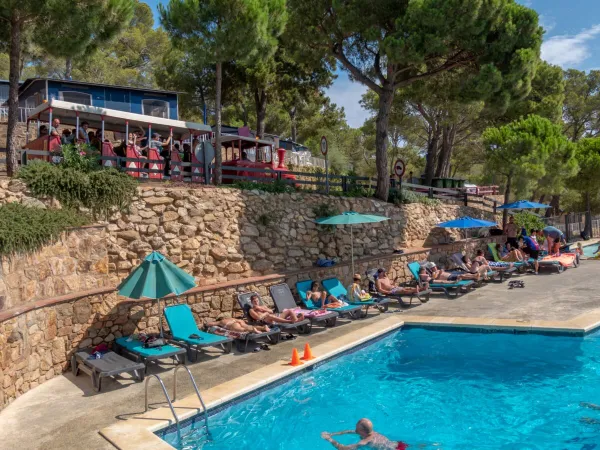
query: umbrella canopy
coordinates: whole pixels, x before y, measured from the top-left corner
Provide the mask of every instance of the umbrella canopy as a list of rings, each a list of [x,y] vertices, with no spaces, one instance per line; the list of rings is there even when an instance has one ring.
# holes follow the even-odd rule
[[[502,205],[497,209],[536,209],[549,208],[552,206],[548,205],[524,200],[521,200],[516,202]]]
[[[492,227],[498,225],[494,222],[472,218],[467,216],[446,222],[441,223],[436,226],[446,228],[452,228],[465,229],[473,228]]]
[[[381,222],[389,219],[389,217],[364,214],[362,214],[352,211],[348,211],[339,215],[321,218],[318,218],[315,222],[321,225],[350,225],[351,231],[351,269],[353,274],[354,272],[353,238],[353,232],[352,225],[358,224],[373,223]]]
[[[388,217],[364,214],[362,214],[352,211],[348,211],[350,212],[345,212],[339,215],[321,218],[318,218],[315,222],[322,225],[348,225],[357,224],[372,223],[381,222],[389,219]]]
[[[130,274],[118,287],[118,291],[120,295],[133,299],[148,298],[157,300],[170,294],[178,295],[196,286],[195,281],[193,277],[170,261],[163,255],[154,251],[146,257],[142,263],[135,269]],[[160,300],[159,303],[159,315],[160,333],[162,337],[162,322],[160,319]]]

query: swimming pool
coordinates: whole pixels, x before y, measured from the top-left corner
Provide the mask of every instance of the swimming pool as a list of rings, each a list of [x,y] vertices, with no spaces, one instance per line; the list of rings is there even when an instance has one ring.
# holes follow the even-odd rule
[[[580,338],[528,334],[478,333],[408,329],[393,334],[353,353],[345,355],[216,413],[208,420],[214,441],[204,445],[189,438],[180,448],[213,450],[230,449],[328,449],[334,447],[320,438],[320,432],[353,429],[357,420],[365,416],[372,420],[376,430],[395,440],[402,440],[415,449],[576,449],[585,450],[600,449],[600,412],[580,406],[580,402],[600,403],[600,333]],[[176,435],[172,432],[158,435],[174,446]],[[356,442],[356,437],[348,436],[340,442],[347,444]],[[598,424],[584,423],[584,417],[598,420]],[[182,433],[190,434],[190,424]],[[200,419],[193,426],[203,424]]]
[[[583,250],[584,256],[589,257],[593,257],[598,249],[599,248],[599,244],[593,244],[591,245],[583,246]]]

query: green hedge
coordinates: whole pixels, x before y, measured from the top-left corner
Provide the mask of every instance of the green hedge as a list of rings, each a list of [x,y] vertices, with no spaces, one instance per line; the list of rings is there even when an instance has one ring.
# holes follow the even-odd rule
[[[35,251],[44,246],[57,240],[62,232],[71,227],[83,226],[89,222],[86,217],[72,210],[66,209],[44,209],[33,207],[28,207],[18,203],[10,203],[0,207],[0,255],[9,255],[15,253],[23,253]]]
[[[87,171],[64,165],[55,165],[44,162],[33,162],[21,168],[18,173],[18,177],[24,181],[33,195],[39,198],[55,198],[60,201],[62,205],[68,208],[85,208],[90,210],[94,217],[100,214],[107,216],[112,208],[125,209],[131,202],[136,192],[138,183],[133,177],[113,169],[103,169],[95,171]]]

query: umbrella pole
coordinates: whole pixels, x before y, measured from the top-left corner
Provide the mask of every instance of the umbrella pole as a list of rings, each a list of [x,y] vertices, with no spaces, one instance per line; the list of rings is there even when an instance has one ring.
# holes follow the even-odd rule
[[[350,225],[351,231],[351,271],[352,271],[351,275],[353,276],[354,272],[354,265],[353,246],[353,228],[352,224]]]
[[[160,338],[163,338],[163,330],[161,312],[161,306],[160,299],[161,298],[157,299],[158,307],[159,329],[160,331]]]

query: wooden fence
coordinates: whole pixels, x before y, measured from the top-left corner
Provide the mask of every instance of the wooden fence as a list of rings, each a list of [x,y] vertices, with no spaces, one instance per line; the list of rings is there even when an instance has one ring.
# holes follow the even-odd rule
[[[367,194],[376,190],[376,182],[374,178],[355,176],[295,171],[284,171],[265,168],[234,166],[222,166],[222,179],[224,184],[233,184],[239,182],[273,183],[277,182],[291,185],[298,189],[335,194]],[[214,164],[159,160],[143,158],[131,158],[116,156],[99,156],[99,163],[104,166],[111,166],[138,178],[142,181],[152,181],[169,180],[205,184],[210,184],[213,178]],[[391,191],[408,191],[417,195],[450,203],[476,207],[496,214],[497,203],[495,199],[479,194],[474,194],[472,190],[467,188],[439,188],[407,183],[401,183],[391,178]],[[25,165],[33,159],[60,160],[48,151],[38,150],[21,150],[21,164]]]

